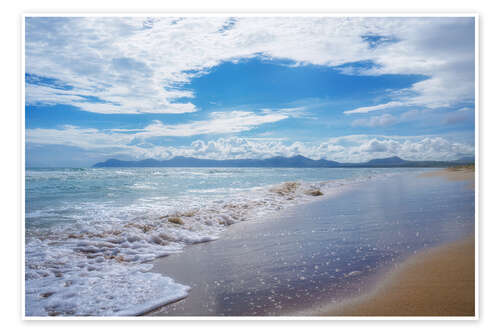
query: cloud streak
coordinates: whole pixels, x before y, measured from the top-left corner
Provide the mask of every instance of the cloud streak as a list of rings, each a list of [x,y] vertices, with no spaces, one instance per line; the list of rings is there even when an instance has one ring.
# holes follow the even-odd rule
[[[246,111],[233,111],[229,112],[212,112],[209,120],[197,121],[173,125],[167,125],[157,121],[135,134],[135,137],[142,138],[161,137],[165,136],[182,137],[187,137],[196,135],[236,133],[248,131],[263,124],[277,122],[289,118],[285,115],[281,114],[258,114]]]
[[[264,124],[277,122],[288,118],[288,116],[281,114],[256,113],[247,111],[233,111],[229,112],[212,112],[208,120],[196,121],[171,125],[165,124],[158,120],[143,128],[139,129],[116,129],[100,130],[92,128],[84,128],[67,125],[57,129],[49,129],[39,128],[26,130],[26,138],[28,143],[41,144],[55,144],[73,146],[85,149],[99,148],[122,147],[130,144],[135,141],[144,142],[148,139],[162,137],[187,137],[199,135],[222,134],[227,134],[238,133],[248,131]]]
[[[388,102],[388,103],[371,106],[357,108],[352,110],[344,111],[344,114],[349,114],[366,113],[383,110],[386,109],[405,105],[404,103],[400,102],[392,101],[394,102]]]
[[[391,125],[396,123],[400,120],[394,116],[390,114],[382,114],[384,115],[370,117],[369,119],[357,119],[352,122],[353,127],[354,126],[375,127],[382,127]]]

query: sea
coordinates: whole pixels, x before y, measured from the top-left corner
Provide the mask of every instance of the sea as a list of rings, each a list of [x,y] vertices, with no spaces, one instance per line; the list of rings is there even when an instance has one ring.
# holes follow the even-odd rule
[[[25,174],[25,316],[130,316],[143,314],[160,306],[189,296],[190,286],[182,284],[165,275],[151,271],[155,259],[177,253],[194,244],[216,241],[227,228],[236,223],[250,223],[268,218],[296,205],[322,199],[368,182],[401,174],[420,174],[423,169],[405,168],[27,168]]]

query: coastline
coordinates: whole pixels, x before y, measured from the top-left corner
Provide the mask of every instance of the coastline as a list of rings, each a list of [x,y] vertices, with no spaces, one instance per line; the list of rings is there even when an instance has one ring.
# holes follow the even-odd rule
[[[464,316],[471,317],[475,316],[475,238],[473,233],[464,239],[421,251],[409,257],[384,277],[375,289],[368,294],[336,304],[326,306],[315,311],[317,316]],[[422,173],[419,177],[440,177],[452,181],[468,181],[468,189],[474,190],[474,184],[475,176],[473,168],[451,168]]]
[[[374,291],[364,296],[336,305],[318,311],[317,316],[475,316],[474,244],[475,242],[473,234],[464,240],[459,241],[423,251],[412,256],[402,263],[387,276]]]
[[[458,167],[441,169],[434,171],[422,173],[419,177],[440,177],[445,179],[449,181],[469,181],[468,189],[474,190],[475,186],[475,178],[474,167],[469,167],[466,166],[462,167]]]
[[[391,285],[394,268],[406,267],[406,263],[393,266],[403,258],[411,258],[429,252],[437,246],[449,246],[473,233],[473,220],[468,203],[472,195],[465,182],[450,182],[445,179],[420,178],[423,173],[376,181],[337,196],[284,211],[282,216],[259,222],[235,224],[216,242],[205,243],[188,249],[181,255],[174,255],[158,260],[153,271],[168,275],[193,288],[189,296],[185,299],[146,314],[156,316],[212,316],[216,315],[299,316],[321,316],[349,315],[330,305],[344,304],[343,309],[349,304],[358,306],[385,284]],[[386,225],[391,225],[393,236],[386,238]],[[360,239],[367,245],[362,248],[357,245]],[[408,204],[399,205],[400,199]],[[378,196],[384,190],[385,196]],[[401,315],[395,313],[381,315]]]

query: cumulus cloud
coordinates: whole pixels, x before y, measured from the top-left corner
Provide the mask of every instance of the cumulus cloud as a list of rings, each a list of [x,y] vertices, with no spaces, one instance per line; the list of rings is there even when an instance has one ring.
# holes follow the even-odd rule
[[[67,126],[59,129],[27,129],[26,134],[26,141],[31,144],[53,145],[53,144],[70,146],[99,153],[104,157],[125,156],[136,159],[145,158],[167,159],[176,156],[191,156],[200,158],[223,159],[246,158],[266,158],[276,156],[292,156],[300,154],[313,159],[318,159],[322,158],[344,162],[362,162],[374,158],[388,157],[395,155],[411,160],[451,160],[474,154],[474,145],[456,142],[440,137],[400,137],[357,135],[337,137],[321,142],[302,142],[271,138],[258,138],[222,137],[216,140],[193,140],[190,145],[180,146],[160,145],[149,142],[142,134],[150,132],[151,137],[155,135],[164,135],[164,129],[156,130],[147,129],[138,133],[128,133],[81,128],[72,126]]]
[[[346,149],[331,154],[327,154],[331,159],[344,160],[344,161],[357,162],[365,161],[374,158],[382,158],[396,155],[404,159],[413,160],[453,160],[465,156],[474,155],[474,146],[470,144],[456,142],[438,136],[434,137],[426,136],[423,137],[419,136],[413,137],[409,136],[403,137],[357,135],[338,138],[329,141],[326,146],[332,145],[335,147],[341,145]]]
[[[389,145],[390,145],[395,143],[392,141],[383,140],[383,141],[376,139],[372,139],[367,142],[362,144],[359,148],[360,150],[364,152],[375,153],[385,152],[389,151]]]
[[[196,106],[188,102],[177,102],[180,97],[194,97],[195,93],[181,87],[194,77],[202,75],[222,62],[258,56],[270,59],[291,59],[295,66],[310,64],[334,67],[359,62],[371,61],[375,66],[350,72],[354,75],[412,74],[425,75],[428,79],[414,84],[398,99],[387,103],[350,110],[346,113],[370,112],[398,105],[422,105],[428,107],[447,106],[474,99],[474,22],[472,18],[416,18],[280,17],[245,17],[233,18],[215,17],[161,18],[119,17],[56,17],[52,18],[35,17],[26,19],[26,72],[60,82],[72,89],[63,90],[58,86],[41,88],[39,84],[26,85],[26,101],[32,104],[68,103],[90,112],[105,113],[184,113],[197,111]],[[92,96],[91,101],[82,96]]]

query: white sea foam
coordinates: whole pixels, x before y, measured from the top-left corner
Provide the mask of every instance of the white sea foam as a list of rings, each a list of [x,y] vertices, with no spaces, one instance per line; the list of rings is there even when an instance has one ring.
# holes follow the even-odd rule
[[[126,265],[107,260],[96,260],[92,263],[83,263],[68,250],[67,253],[58,253],[57,258],[58,262],[52,262],[53,269],[48,265],[42,268],[26,270],[26,316],[58,315],[73,316],[86,316],[90,315],[103,316],[117,316],[142,314],[157,307],[188,296],[189,287],[176,283],[170,278],[157,273],[148,272],[152,265]],[[48,251],[54,252],[52,248]]]
[[[353,185],[368,180],[372,175],[368,173],[346,179],[315,181],[311,182],[299,181],[265,185],[248,182],[246,187],[213,186],[209,187],[177,189],[182,179],[162,186],[172,186],[171,192],[162,192],[163,187],[154,188],[154,180],[125,182],[121,187],[115,183],[132,175],[134,170],[88,171],[85,177],[94,177],[97,183],[81,185],[80,179],[74,184],[67,184],[72,176],[70,172],[29,173],[31,181],[37,177],[40,182],[33,185],[42,188],[55,179],[65,188],[71,185],[92,189],[104,186],[100,179],[112,179],[108,186],[118,198],[126,196],[127,192],[120,193],[114,190],[134,187],[141,190],[151,190],[155,195],[135,198],[129,202],[116,199],[85,200],[60,200],[57,208],[44,207],[26,212],[31,224],[26,231],[26,314],[30,316],[63,315],[69,316],[90,315],[103,316],[136,315],[150,310],[155,307],[187,296],[189,288],[159,274],[148,272],[153,259],[181,251],[185,245],[215,240],[227,226],[243,221],[257,219],[295,204],[315,200],[318,193],[328,195],[341,190],[344,185]],[[197,170],[180,172],[175,176],[191,174],[199,184],[208,177],[219,177],[232,171]],[[51,221],[57,215],[72,223],[36,224],[41,220]],[[152,175],[164,175],[164,171],[155,170]],[[243,177],[232,182],[243,182]],[[383,172],[379,177],[389,175]]]

